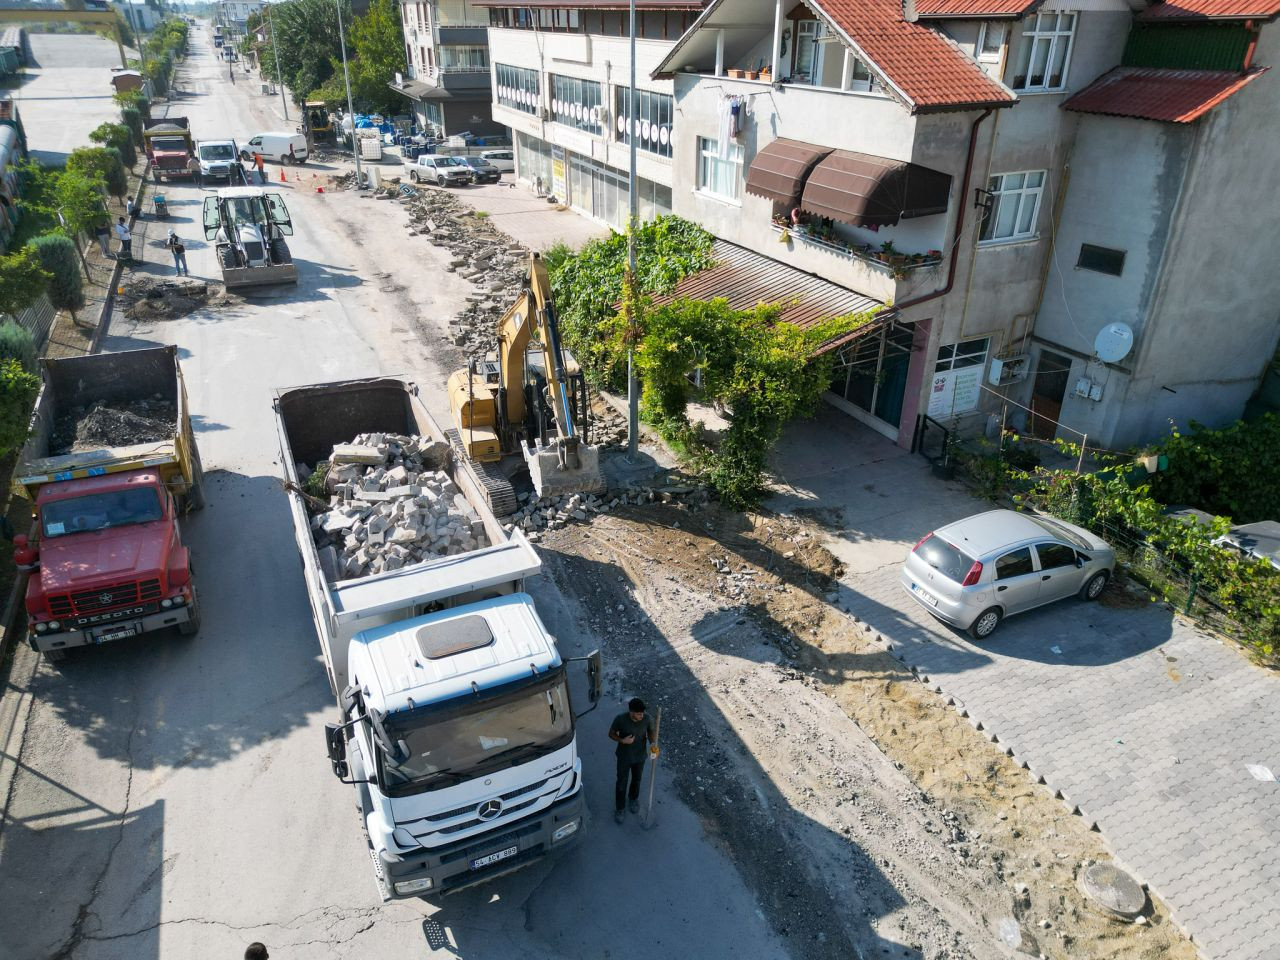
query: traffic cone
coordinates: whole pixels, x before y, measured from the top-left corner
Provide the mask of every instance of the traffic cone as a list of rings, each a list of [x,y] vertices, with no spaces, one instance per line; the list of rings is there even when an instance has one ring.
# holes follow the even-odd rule
[[[316,189],[316,193],[320,194],[324,194],[324,188],[321,186],[317,186]]]
[[[287,180],[283,166],[280,169],[280,182],[286,182]]]

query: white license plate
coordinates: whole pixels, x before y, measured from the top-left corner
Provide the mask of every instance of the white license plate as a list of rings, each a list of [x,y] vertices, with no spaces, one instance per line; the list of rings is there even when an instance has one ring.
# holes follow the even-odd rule
[[[134,636],[138,631],[132,626],[124,626],[107,629],[97,633],[94,637],[95,642],[102,643],[126,638]]]
[[[932,606],[937,607],[939,603],[938,599],[926,591],[918,585],[913,583],[911,588],[919,597]]]
[[[514,856],[518,853],[519,849],[518,845],[516,845],[486,856],[472,860],[470,865],[473,870],[478,869],[507,858]]]

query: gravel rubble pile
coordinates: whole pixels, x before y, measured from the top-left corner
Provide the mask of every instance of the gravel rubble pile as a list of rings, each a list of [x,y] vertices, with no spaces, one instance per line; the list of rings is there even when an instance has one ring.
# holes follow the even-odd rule
[[[697,505],[704,505],[710,497],[705,489],[688,486],[653,488],[648,487],[598,496],[578,493],[539,498],[533,493],[521,493],[518,498],[520,505],[514,513],[504,519],[504,529],[509,532],[517,528],[523,531],[531,541],[537,541],[543,532],[557,530],[570,524],[587,522],[592,515],[609,513],[618,507],[659,502],[671,503],[685,499]]]
[[[137,320],[170,320],[180,318],[204,307],[225,305],[230,302],[219,286],[185,278],[167,278],[137,274],[124,283],[124,292],[121,299],[126,317]]]
[[[468,552],[489,545],[483,522],[445,470],[449,455],[448,445],[419,437],[388,434],[361,434],[350,444],[336,445],[327,464],[324,483],[330,509],[313,514],[311,524],[322,568],[329,582],[382,573],[441,557]],[[310,476],[305,464],[298,464],[299,476]]]
[[[176,432],[177,410],[174,404],[157,394],[149,398],[126,402],[108,403],[101,400],[87,407],[74,408],[56,421],[50,443],[50,454],[54,456],[94,449],[166,441]]]

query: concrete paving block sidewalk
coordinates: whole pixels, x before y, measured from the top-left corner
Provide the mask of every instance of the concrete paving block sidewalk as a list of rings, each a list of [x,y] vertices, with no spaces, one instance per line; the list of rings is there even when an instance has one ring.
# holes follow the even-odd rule
[[[1254,778],[1250,764],[1280,773],[1280,739],[1275,734],[1275,717],[1280,715],[1280,677],[1249,662],[1234,646],[1205,633],[1157,603],[1135,606],[1065,600],[1006,621],[991,639],[979,645],[933,619],[904,592],[898,581],[899,566],[915,541],[939,524],[990,508],[958,485],[934,479],[926,463],[840,414],[825,409],[816,420],[795,426],[776,454],[786,488],[770,504],[776,509],[812,516],[826,527],[827,546],[846,564],[844,605],[893,645],[897,656],[957,700],[989,732],[1100,830],[1119,860],[1160,895],[1209,960],[1272,960],[1280,956],[1280,857],[1280,784]]]
[[[504,173],[504,180],[496,184],[473,185],[457,191],[455,196],[475,210],[487,212],[495,226],[531,250],[543,251],[562,241],[576,251],[593,239],[609,236],[610,231],[608,227],[571,210],[562,208],[534,195],[528,188]]]

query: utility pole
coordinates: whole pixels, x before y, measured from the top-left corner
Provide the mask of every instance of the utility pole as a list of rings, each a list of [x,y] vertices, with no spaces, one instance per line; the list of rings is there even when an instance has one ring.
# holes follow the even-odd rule
[[[356,174],[356,190],[362,189],[362,176],[360,159],[356,135],[355,120],[349,76],[349,72],[345,44],[345,38],[341,13],[341,6],[342,0],[336,0],[338,12],[338,19],[344,78],[348,107],[348,114],[351,124],[351,142]]]
[[[637,278],[636,269],[635,234],[638,219],[636,115],[638,111],[638,95],[636,85],[636,0],[629,0],[630,85],[628,101],[629,181],[629,208],[627,238],[628,265],[627,269],[629,298],[628,317],[628,458],[634,462],[638,454],[638,416],[639,392],[634,363],[635,340],[638,333],[638,319],[636,315],[640,301],[639,292],[636,288]]]
[[[273,58],[276,67],[277,81],[280,91],[285,122],[289,122],[289,118],[285,90],[281,77],[281,71],[279,53],[274,40],[273,22],[270,13],[270,1],[265,6],[266,16]]]

